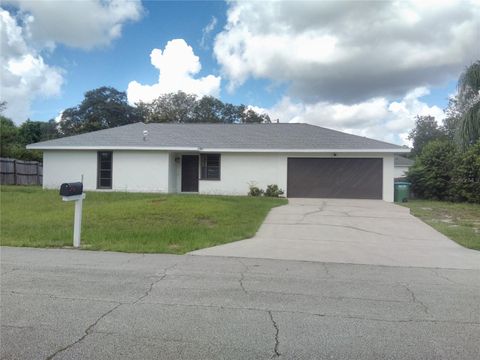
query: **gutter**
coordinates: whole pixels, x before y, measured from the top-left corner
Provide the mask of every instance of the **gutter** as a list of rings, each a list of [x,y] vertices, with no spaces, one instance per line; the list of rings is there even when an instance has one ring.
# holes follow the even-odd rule
[[[128,146],[45,146],[32,144],[26,146],[27,149],[44,150],[109,150],[113,151],[115,150],[154,151],[190,151],[204,153],[218,152],[221,153],[274,153],[323,153],[327,152],[342,153],[409,153],[410,149],[399,148],[397,149],[264,149],[260,148],[256,149],[228,148],[213,148],[191,147],[150,147]]]

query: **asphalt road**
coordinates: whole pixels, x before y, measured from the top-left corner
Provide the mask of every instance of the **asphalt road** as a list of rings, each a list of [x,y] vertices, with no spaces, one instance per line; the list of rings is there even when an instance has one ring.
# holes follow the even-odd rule
[[[480,271],[474,270],[398,267],[219,257],[127,254],[68,250],[1,248],[1,359],[348,359],[478,359],[480,352]]]

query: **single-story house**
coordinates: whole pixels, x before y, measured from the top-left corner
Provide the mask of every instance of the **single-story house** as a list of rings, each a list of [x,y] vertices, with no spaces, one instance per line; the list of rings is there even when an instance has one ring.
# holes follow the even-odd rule
[[[128,125],[32,144],[26,147],[43,151],[44,176],[43,181],[44,188],[57,188],[64,182],[79,181],[82,177],[85,190],[103,190],[149,192],[247,195],[250,184],[265,189],[268,184],[276,184],[290,197],[360,198],[393,201],[394,155],[410,151],[397,145],[307,124],[180,124],[136,123]]]
[[[395,179],[400,178],[405,178],[407,173],[409,169],[414,163],[414,161],[405,157],[399,155],[395,155],[394,162],[394,177]]]

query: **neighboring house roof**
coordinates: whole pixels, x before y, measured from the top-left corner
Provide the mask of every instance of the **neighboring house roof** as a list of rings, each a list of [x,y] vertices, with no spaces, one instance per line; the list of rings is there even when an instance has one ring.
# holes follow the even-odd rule
[[[284,123],[264,124],[180,124],[137,123],[128,125],[28,145],[27,148],[44,150],[55,149],[120,149],[155,150],[234,151],[298,151],[302,152],[315,151],[331,151],[340,152],[345,151],[372,152],[409,152],[409,150],[396,145],[364,137],[349,134],[321,127],[305,124],[288,124]],[[143,133],[146,129],[148,133],[145,141]]]
[[[408,167],[413,165],[414,163],[414,161],[410,159],[403,157],[404,156],[395,155],[394,162],[394,166],[399,167]]]

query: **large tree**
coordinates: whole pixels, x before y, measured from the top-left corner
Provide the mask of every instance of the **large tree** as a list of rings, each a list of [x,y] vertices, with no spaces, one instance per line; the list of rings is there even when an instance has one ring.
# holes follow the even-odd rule
[[[410,132],[408,138],[413,144],[413,148],[411,152],[411,156],[416,156],[420,154],[425,146],[431,141],[441,139],[446,137],[444,130],[440,127],[438,125],[434,117],[432,116],[416,116],[415,126]]]
[[[480,137],[480,59],[467,68],[461,75],[458,82],[458,109],[460,116],[458,126],[458,138],[462,146],[465,148],[475,143]]]
[[[121,92],[111,87],[101,87],[85,93],[83,101],[78,106],[67,109],[63,111],[59,126],[60,130],[63,135],[72,135],[119,126],[142,121],[141,115],[138,109],[128,104],[127,97],[125,92]]]
[[[219,123],[224,122],[223,115],[225,104],[218,99],[211,96],[205,96],[198,100],[194,108],[192,121],[202,123]]]
[[[218,99],[211,96],[205,96],[199,99],[194,95],[189,94],[179,91],[180,92],[165,94],[160,96],[150,103],[141,103],[137,104],[139,110],[146,122],[169,123],[267,123],[271,122],[268,114],[259,114],[252,109],[248,109],[245,105],[234,105],[229,103],[225,103]]]
[[[195,107],[197,103],[197,99],[195,95],[187,94],[181,91],[178,92],[165,94],[160,96],[150,103],[142,103],[136,104],[146,123],[183,123],[192,122]]]

